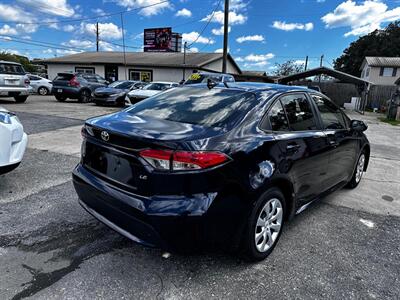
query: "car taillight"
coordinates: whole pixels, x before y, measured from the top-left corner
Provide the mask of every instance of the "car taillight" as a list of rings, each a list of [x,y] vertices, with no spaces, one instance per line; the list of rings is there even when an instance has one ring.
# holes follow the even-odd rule
[[[75,87],[79,87],[80,85],[80,83],[78,81],[76,76],[75,76],[69,81],[69,85]]]
[[[218,152],[194,151],[175,151],[175,152],[168,150],[156,150],[149,149],[140,151],[140,156],[144,158],[148,162],[155,168],[159,170],[184,171],[204,169],[216,166],[221,164],[229,160],[229,157],[222,153]]]

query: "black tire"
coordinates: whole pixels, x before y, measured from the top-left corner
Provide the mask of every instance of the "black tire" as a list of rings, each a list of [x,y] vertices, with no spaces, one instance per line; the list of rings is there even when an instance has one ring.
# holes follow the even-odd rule
[[[357,163],[352,177],[350,181],[347,183],[346,188],[351,189],[352,189],[356,188],[361,181],[363,173],[364,173],[365,163],[367,159],[365,151],[363,150],[359,156],[357,160]],[[362,170],[361,174],[358,173],[360,165],[360,161],[362,161]],[[359,179],[358,177],[359,175]]]
[[[80,93],[79,95],[78,102],[85,103],[87,103],[91,101],[91,91],[87,89],[83,89]]]
[[[24,96],[14,96],[15,101],[18,103],[23,103],[27,100],[28,96],[26,95]]]
[[[42,86],[37,89],[37,93],[42,96],[45,96],[49,94],[49,89],[43,86]]]
[[[251,261],[260,261],[264,259],[272,252],[280,237],[283,229],[286,210],[286,205],[283,193],[277,188],[270,188],[261,195],[254,204],[250,216],[249,216],[243,238],[243,243],[244,253],[247,259]],[[280,219],[280,226],[279,230],[267,229],[260,231],[261,227],[257,226],[257,220],[266,212],[263,212],[264,208],[268,207],[268,210],[272,208],[270,201],[278,200],[282,207],[275,209],[276,215],[279,215],[278,209],[282,209],[280,211],[281,216]],[[258,246],[262,247],[263,240],[268,241],[271,237],[272,243],[265,251],[261,251],[257,248]],[[269,233],[262,235],[261,239],[257,242],[256,239],[257,239],[256,235],[258,231],[260,235],[264,231]],[[275,226],[279,224],[278,219],[271,222]],[[274,210],[270,211],[275,215]],[[266,215],[264,219],[268,219]],[[265,235],[268,237],[265,239]]]
[[[62,95],[55,95],[56,100],[60,102],[63,102],[68,98]]]

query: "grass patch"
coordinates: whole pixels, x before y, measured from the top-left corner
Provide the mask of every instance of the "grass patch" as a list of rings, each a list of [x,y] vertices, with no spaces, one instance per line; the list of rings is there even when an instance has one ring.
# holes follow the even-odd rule
[[[384,122],[394,126],[400,125],[400,120],[392,120],[385,117],[379,117],[378,119],[382,122]]]

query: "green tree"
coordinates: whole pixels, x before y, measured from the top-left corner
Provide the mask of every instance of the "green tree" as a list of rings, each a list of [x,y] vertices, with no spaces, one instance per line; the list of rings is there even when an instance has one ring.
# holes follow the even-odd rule
[[[32,64],[31,63],[27,57],[10,53],[8,52],[3,51],[1,52],[0,53],[0,60],[11,61],[19,63],[23,66],[26,72],[34,72],[36,71],[36,67]]]
[[[298,73],[303,71],[304,69],[304,64],[299,64],[297,63],[293,60],[289,60],[281,64],[277,63],[275,63],[275,66],[276,68],[273,73],[277,76],[286,76]]]
[[[344,50],[342,55],[334,61],[334,68],[341,71],[357,76],[361,75],[360,67],[365,57],[367,56],[400,57],[400,22],[398,21],[389,24],[384,30],[376,30],[367,35],[361,37],[357,40],[351,43],[349,47]]]

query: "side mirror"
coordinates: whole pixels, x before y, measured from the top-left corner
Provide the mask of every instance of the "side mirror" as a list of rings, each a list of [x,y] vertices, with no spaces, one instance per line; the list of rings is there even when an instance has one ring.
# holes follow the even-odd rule
[[[352,120],[350,126],[353,131],[362,132],[366,130],[367,130],[368,127],[363,121],[359,120]]]

